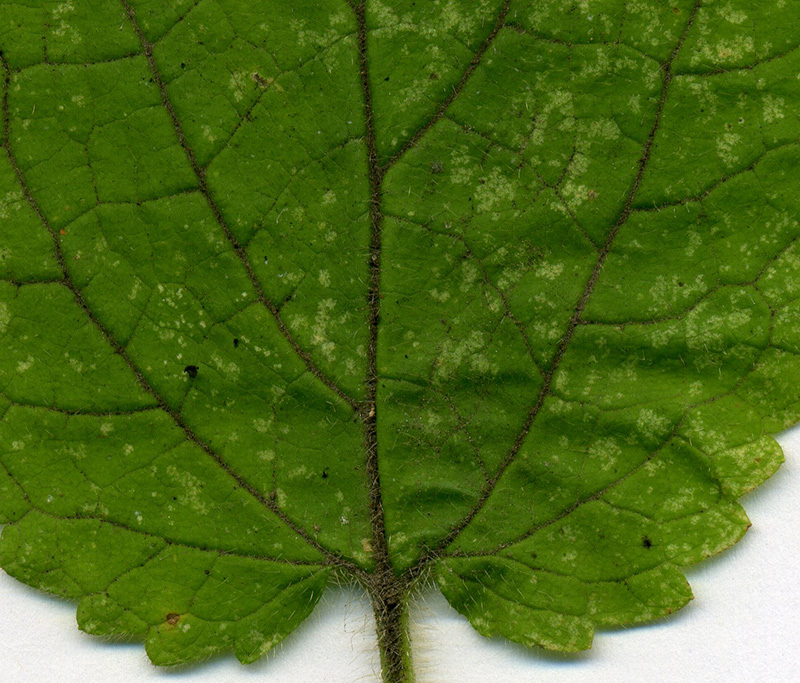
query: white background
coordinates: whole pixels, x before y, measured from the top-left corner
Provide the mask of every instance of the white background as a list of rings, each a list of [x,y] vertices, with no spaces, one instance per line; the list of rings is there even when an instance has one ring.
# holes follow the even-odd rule
[[[593,650],[577,656],[556,656],[530,651],[509,643],[481,638],[434,590],[424,594],[412,608],[412,631],[419,683],[788,683],[800,680],[800,426],[780,436],[788,461],[768,483],[742,500],[755,526],[733,550],[687,571],[696,599],[677,615],[651,626],[597,633]],[[37,593],[0,572],[0,683],[233,683],[263,681],[273,683],[377,683],[379,679],[372,620],[367,603],[356,590],[331,590],[310,619],[270,655],[247,668],[238,664],[232,655],[179,671],[157,669],[149,664],[141,644],[111,643],[83,634],[75,626],[75,606]]]

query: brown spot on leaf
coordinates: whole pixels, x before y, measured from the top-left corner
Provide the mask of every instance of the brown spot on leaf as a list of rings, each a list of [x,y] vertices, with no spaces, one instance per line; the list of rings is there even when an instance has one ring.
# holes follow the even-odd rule
[[[175,626],[179,621],[182,615],[175,613],[168,613],[165,618],[165,622],[169,624]]]
[[[251,76],[255,83],[262,88],[268,88],[275,80],[271,78],[265,78],[255,71]]]

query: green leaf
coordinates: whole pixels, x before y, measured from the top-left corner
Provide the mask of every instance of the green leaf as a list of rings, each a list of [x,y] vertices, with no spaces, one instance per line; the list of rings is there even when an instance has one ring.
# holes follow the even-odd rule
[[[189,0],[43,0],[0,4],[3,127],[0,166],[0,428],[0,562],[7,573],[37,588],[78,601],[79,627],[92,634],[142,638],[153,663],[172,666],[232,649],[242,662],[253,662],[304,621],[330,581],[360,583],[373,603],[386,682],[413,678],[406,627],[408,594],[429,577],[480,633],[565,652],[589,648],[595,629],[647,622],[682,608],[692,597],[681,568],[722,551],[740,539],[750,524],[736,499],[768,478],[783,460],[773,435],[800,419],[800,253],[798,247],[800,3],[794,0],[704,2],[505,0],[474,2]]]

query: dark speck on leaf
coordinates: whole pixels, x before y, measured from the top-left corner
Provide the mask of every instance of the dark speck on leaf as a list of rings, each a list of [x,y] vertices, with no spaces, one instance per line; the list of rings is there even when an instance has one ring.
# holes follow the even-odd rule
[[[444,166],[443,162],[439,161],[434,161],[431,165],[431,173],[435,175],[441,174],[444,170]]]
[[[196,378],[198,374],[199,368],[194,365],[188,365],[184,368],[184,372],[192,379]]]
[[[234,348],[238,348],[240,341],[238,338],[234,338],[233,340],[233,344]]]
[[[653,544],[651,540],[646,536],[645,535],[642,539],[642,544],[644,548],[649,549],[651,548]]]
[[[180,615],[176,613],[168,613],[165,618],[166,623],[172,625],[176,625],[180,619]]]
[[[323,479],[327,479],[329,477],[328,468],[325,468],[322,473],[321,476]]]

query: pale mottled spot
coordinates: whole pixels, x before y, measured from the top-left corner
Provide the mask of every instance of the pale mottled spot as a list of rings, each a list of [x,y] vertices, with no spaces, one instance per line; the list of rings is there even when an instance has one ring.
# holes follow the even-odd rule
[[[509,181],[509,177],[507,173],[503,172],[499,169],[493,169],[483,184],[479,185],[475,191],[476,205],[479,212],[485,212],[490,211],[496,207],[500,202],[512,200],[515,196],[516,190],[513,183]]]
[[[331,314],[336,306],[336,300],[328,298],[319,302],[312,330],[312,343],[319,348],[322,353],[329,362],[335,360],[335,356],[334,351],[336,347],[335,343],[328,338],[328,332],[331,322]]]
[[[653,409],[641,409],[636,424],[638,430],[644,435],[648,437],[654,437],[666,431],[669,425],[667,418],[662,415],[657,414]]]
[[[21,374],[25,372],[31,368],[35,361],[34,357],[29,355],[25,361],[18,361],[16,369],[17,373]]]
[[[255,429],[258,433],[264,433],[268,432],[272,422],[271,417],[269,420],[262,418],[257,418],[253,420],[253,425]]]
[[[775,97],[771,95],[765,95],[763,102],[763,119],[765,123],[773,123],[785,117],[784,109],[785,105],[785,99],[781,97]]]

